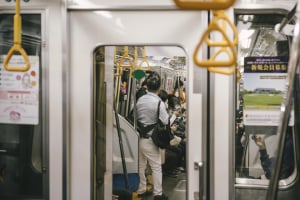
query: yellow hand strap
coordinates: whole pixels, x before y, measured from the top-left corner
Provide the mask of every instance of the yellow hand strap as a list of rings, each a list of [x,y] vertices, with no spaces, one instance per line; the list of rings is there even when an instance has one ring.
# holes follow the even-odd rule
[[[128,46],[124,46],[124,52],[121,58],[118,63],[120,67],[125,68],[132,68],[134,67],[133,58],[129,55]],[[128,60],[129,61],[129,65],[130,66],[126,65],[123,64],[125,60]]]
[[[235,71],[235,64],[234,64],[227,66],[223,65],[217,66],[210,66],[208,67],[208,71],[213,72],[219,73],[221,74],[230,75],[234,73]],[[228,48],[224,47],[222,47],[212,55],[210,59],[213,60],[220,54],[223,53],[227,54],[230,59],[233,59],[231,52],[228,51]],[[226,68],[228,69],[223,69]]]
[[[144,46],[142,60],[139,64],[138,67],[138,69],[146,70],[150,70],[151,68],[146,55],[146,49]],[[145,62],[146,66],[147,67],[142,67]]]
[[[198,66],[203,67],[207,67],[209,71],[229,75],[235,73],[235,66],[237,58],[237,53],[235,45],[238,43],[238,34],[236,28],[230,21],[226,15],[224,11],[213,11],[214,18],[202,36],[199,42],[196,46],[193,57],[194,61]],[[220,47],[209,59],[205,60],[199,60],[197,56],[199,54],[200,48],[204,41],[208,47]],[[216,31],[222,34],[222,41],[212,41],[209,37],[210,33]],[[226,25],[230,26],[234,35],[234,39],[230,40],[226,33]],[[217,56],[222,53],[226,54],[228,59],[224,60],[216,60]],[[222,27],[220,27],[219,22],[222,22]],[[225,69],[222,67],[229,67],[229,69]]]
[[[237,55],[236,49],[234,43],[229,39],[224,30],[219,27],[219,25],[213,22],[209,25],[207,29],[202,36],[199,42],[196,46],[193,57],[196,64],[201,67],[220,66],[229,66],[235,64]],[[230,49],[231,53],[228,53],[229,57],[229,61],[217,61],[210,59],[202,61],[198,59],[197,55],[199,54],[200,48],[204,41],[206,42],[209,35],[211,31],[217,31],[221,33],[223,37],[223,41],[221,42],[212,42],[206,45],[210,46],[217,47],[215,46],[225,47]]]
[[[213,10],[213,16],[214,16],[212,24],[213,23],[218,25],[220,21],[222,24],[222,28],[220,29],[224,30],[224,33],[226,33],[226,25],[230,25],[229,26],[231,29],[232,30],[234,39],[231,42],[234,44],[232,45],[237,45],[238,43],[238,34],[237,30],[235,26],[230,20],[225,13],[224,10],[217,10],[219,11]],[[210,46],[227,46],[226,40],[225,42],[223,38],[223,41],[211,41],[207,36],[206,39],[206,43]]]
[[[14,44],[9,51],[4,61],[4,68],[9,71],[28,71],[30,67],[30,62],[26,52],[22,47],[21,44],[21,32],[22,26],[21,22],[20,9],[20,0],[16,0],[16,11],[14,17]],[[11,58],[14,53],[18,53],[21,54],[26,64],[24,67],[20,67],[10,66],[8,65]]]
[[[117,71],[114,75],[115,77],[119,77],[123,75],[123,68],[128,68],[132,70],[134,68],[134,64],[133,59],[129,54],[129,50],[128,46],[124,46],[124,52],[122,56],[119,61],[116,61],[116,49],[115,47],[114,64],[116,65]],[[125,65],[124,63],[127,59],[129,63],[129,65]]]

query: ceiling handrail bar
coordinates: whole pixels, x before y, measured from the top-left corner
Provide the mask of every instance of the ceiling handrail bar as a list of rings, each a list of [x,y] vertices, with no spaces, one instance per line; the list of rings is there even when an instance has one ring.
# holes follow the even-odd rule
[[[12,47],[10,49],[4,61],[4,68],[8,71],[22,71],[20,72],[28,71],[30,68],[30,63],[29,58],[27,55],[26,51],[22,48],[21,43],[21,35],[22,25],[20,11],[20,0],[16,0],[15,12],[14,19],[14,43]],[[24,67],[9,66],[9,62],[11,59],[14,53],[18,53],[17,52],[21,54],[25,62],[26,63]]]
[[[190,1],[186,0],[174,0],[175,4],[179,7],[183,9],[188,9],[207,10],[221,10],[226,9],[232,6],[235,2],[235,0],[221,0],[223,1],[217,0],[208,1],[206,0],[194,0]]]

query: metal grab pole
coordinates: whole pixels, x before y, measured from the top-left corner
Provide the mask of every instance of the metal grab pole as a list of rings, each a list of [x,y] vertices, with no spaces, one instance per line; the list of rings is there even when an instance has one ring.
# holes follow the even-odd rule
[[[279,135],[278,152],[278,158],[276,159],[276,163],[274,172],[271,178],[269,187],[266,198],[268,200],[276,200],[277,196],[277,190],[282,161],[284,148],[285,144],[286,134],[286,130],[288,125],[290,113],[292,107],[293,99],[293,93],[295,81],[295,78],[299,63],[298,57],[299,57],[300,38],[299,31],[299,18],[294,29],[294,36],[291,49],[290,51],[291,53],[289,61],[288,74],[286,85],[286,92],[284,96],[282,104],[280,108],[280,123],[277,130],[277,134]]]
[[[117,130],[119,141],[120,150],[122,162],[123,171],[125,180],[125,186],[128,191],[129,187],[128,177],[126,165],[125,158],[124,149],[123,145],[121,132],[120,129],[120,125],[118,113],[116,107],[116,101],[114,98],[113,104],[115,115]]]

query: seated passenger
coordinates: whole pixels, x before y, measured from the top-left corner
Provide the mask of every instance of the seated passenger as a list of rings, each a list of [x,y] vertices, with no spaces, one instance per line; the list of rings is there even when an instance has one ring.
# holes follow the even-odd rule
[[[170,93],[167,98],[168,107],[169,113],[173,112],[174,110],[178,110],[179,107],[180,109],[180,99],[174,95],[170,95]]]
[[[294,149],[293,144],[292,127],[288,127],[284,150],[283,154],[282,163],[280,174],[280,179],[285,179],[289,177],[292,173],[294,169]],[[257,137],[253,136],[252,138],[255,142],[256,144],[259,148],[260,155],[261,165],[267,178],[270,179],[271,176],[274,169],[273,168],[276,162],[276,158],[272,157],[270,158],[267,152],[267,151],[264,139],[261,137]]]
[[[158,94],[158,95],[164,103],[167,103],[168,98],[168,94],[165,90],[161,89],[160,90]]]
[[[180,172],[185,172],[185,164],[186,158],[185,160],[186,148],[186,142],[180,137],[176,135],[176,133],[179,123],[178,125],[178,120],[175,120],[171,125],[170,127],[172,135],[173,133],[175,138],[170,141],[170,145],[166,148],[166,162],[164,166],[163,167],[164,171],[164,175],[172,176],[173,177],[177,177],[179,171]]]

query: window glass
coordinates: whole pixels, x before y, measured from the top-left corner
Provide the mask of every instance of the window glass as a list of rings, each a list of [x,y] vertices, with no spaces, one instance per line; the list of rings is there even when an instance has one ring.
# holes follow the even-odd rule
[[[44,156],[46,151],[44,145],[43,138],[47,138],[43,130],[42,117],[42,100],[41,73],[41,14],[23,14],[22,19],[21,46],[27,53],[31,62],[31,68],[25,72],[12,72],[4,70],[3,63],[4,58],[14,43],[13,14],[0,14],[0,47],[1,63],[0,80],[1,100],[0,135],[0,199],[12,199],[37,198],[42,199],[46,198],[46,175],[47,167]],[[11,60],[20,58],[24,61],[16,51]],[[2,110],[4,105],[9,111],[9,115]]]
[[[235,138],[235,155],[236,177],[236,183],[241,184],[268,185],[271,174],[276,157],[279,137],[276,134],[280,112],[280,107],[285,89],[285,80],[287,76],[287,72],[289,55],[289,45],[291,38],[285,35],[279,33],[274,30],[275,25],[281,21],[283,17],[282,15],[256,14],[241,14],[236,16],[236,23],[239,34],[238,55],[238,64],[240,68],[240,75],[237,79],[236,131]],[[281,173],[280,185],[288,185],[295,178],[294,147],[293,141],[294,129],[294,115],[292,111],[288,129],[288,137],[286,140],[286,152],[283,157],[283,165],[285,169]]]

